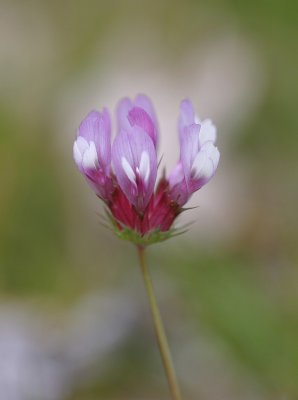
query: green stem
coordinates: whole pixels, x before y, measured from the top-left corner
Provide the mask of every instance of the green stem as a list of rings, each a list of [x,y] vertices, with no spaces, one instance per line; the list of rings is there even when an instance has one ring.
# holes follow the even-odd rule
[[[148,269],[145,256],[145,247],[138,247],[138,252],[140,264],[141,269],[150,305],[152,315],[154,323],[155,330],[160,352],[163,363],[169,386],[172,397],[173,400],[181,400],[181,396],[175,372],[167,339],[160,314],[155,296],[151,279]]]

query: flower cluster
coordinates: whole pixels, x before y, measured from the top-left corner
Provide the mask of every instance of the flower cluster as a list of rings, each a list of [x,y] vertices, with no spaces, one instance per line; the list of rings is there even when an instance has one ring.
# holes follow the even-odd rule
[[[189,100],[182,101],[180,108],[180,114],[178,124],[180,147],[180,157],[177,164],[167,178],[164,173],[156,186],[158,164],[157,159],[157,149],[159,132],[156,115],[150,99],[144,95],[138,95],[133,101],[127,98],[122,99],[119,103],[117,109],[117,135],[111,145],[111,120],[107,108],[100,112],[92,110],[82,122],[79,128],[73,149],[74,159],[79,169],[99,198],[103,199],[109,210],[109,215],[119,236],[124,232],[134,233],[125,237],[131,240],[145,243],[150,241],[150,235],[158,240],[165,237],[161,233],[168,233],[176,217],[181,213],[184,205],[193,193],[199,189],[211,179],[217,168],[219,160],[219,151],[214,145],[216,138],[216,128],[209,119],[201,120],[197,117]]]

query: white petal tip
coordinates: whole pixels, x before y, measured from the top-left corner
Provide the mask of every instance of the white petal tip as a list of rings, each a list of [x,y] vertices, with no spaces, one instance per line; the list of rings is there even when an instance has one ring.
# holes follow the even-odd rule
[[[127,160],[123,155],[121,159],[121,164],[124,171],[126,175],[132,184],[133,183],[136,187],[136,176],[131,166]]]
[[[149,179],[150,173],[150,161],[148,153],[145,151],[143,151],[141,155],[140,164],[139,168],[138,169],[140,175],[143,179],[145,183],[146,184],[147,184]]]

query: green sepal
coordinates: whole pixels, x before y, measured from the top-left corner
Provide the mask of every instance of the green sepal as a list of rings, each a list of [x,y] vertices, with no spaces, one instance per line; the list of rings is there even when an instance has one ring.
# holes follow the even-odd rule
[[[129,241],[139,246],[146,246],[162,242],[169,239],[180,235],[186,232],[188,230],[184,227],[180,228],[172,228],[167,231],[162,231],[159,229],[155,229],[150,231],[143,235],[136,231],[132,229],[127,227],[123,224],[116,220],[108,210],[105,210],[106,215],[110,223],[110,227],[116,236],[122,240]],[[103,226],[107,226],[106,224]]]

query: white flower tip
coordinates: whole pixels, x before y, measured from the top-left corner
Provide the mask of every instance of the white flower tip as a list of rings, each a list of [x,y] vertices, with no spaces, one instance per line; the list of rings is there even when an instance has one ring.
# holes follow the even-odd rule
[[[73,152],[73,156],[75,161],[78,166],[79,167],[85,169],[97,169],[98,165],[98,157],[95,144],[92,140],[89,144],[86,139],[80,136],[79,136],[75,142],[74,141]]]
[[[217,147],[214,147],[214,150],[212,154],[212,159],[214,164],[214,168],[215,170],[217,169],[220,157],[220,153]]]
[[[143,179],[145,183],[146,184],[147,184],[149,179],[150,173],[150,161],[148,153],[145,151],[143,151],[141,155],[140,163],[139,168],[137,168],[138,171],[140,175]]]
[[[86,139],[81,136],[78,136],[78,137],[74,143],[73,150],[73,156],[78,166],[82,166],[83,156],[85,152],[89,147],[89,145]]]
[[[77,143],[77,139],[74,143],[73,148],[73,157],[77,165],[80,167],[82,163],[82,155],[79,149],[79,147]]]
[[[204,179],[209,179],[211,176],[213,172],[213,164],[209,159],[205,153],[201,152],[199,153],[198,153],[195,159],[191,168],[191,175],[195,180]]]
[[[201,122],[200,121],[201,127],[199,135],[200,142],[200,146],[203,146],[205,143],[210,142],[215,143],[217,135],[217,130],[215,126],[210,119],[207,119]]]
[[[213,176],[217,168],[220,156],[218,149],[211,142],[207,142],[203,148],[197,155],[193,163],[191,170],[191,174],[193,178],[197,180],[201,179],[208,180]]]
[[[82,165],[84,169],[96,169],[98,165],[98,158],[95,144],[93,141],[89,143],[89,147],[86,149],[83,155]]]
[[[201,124],[201,121],[199,117],[197,116],[199,115],[195,115],[194,118],[194,122],[197,124]]]
[[[124,171],[126,175],[130,181],[135,187],[136,185],[136,176],[131,166],[127,160],[123,155],[121,159],[121,164]]]

